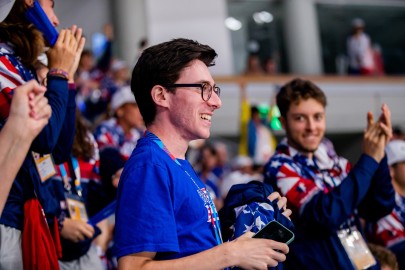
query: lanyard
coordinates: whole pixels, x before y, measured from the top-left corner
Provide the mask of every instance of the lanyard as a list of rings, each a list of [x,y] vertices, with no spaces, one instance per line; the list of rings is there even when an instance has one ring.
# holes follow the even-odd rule
[[[67,161],[69,170],[71,177],[71,179],[74,179],[74,185],[77,195],[82,196],[82,189],[80,181],[80,168],[78,162],[79,161],[73,156]],[[71,193],[71,186],[64,164],[60,164],[59,166],[61,175],[64,182],[64,186],[66,190],[70,193]]]
[[[204,187],[204,189],[200,188],[196,182],[186,169],[182,166],[180,162],[171,154],[167,148],[159,138],[155,135],[149,131],[145,131],[144,136],[145,137],[150,139],[158,145],[177,165],[181,167],[197,188],[197,192],[204,202],[209,204],[208,211],[211,218],[211,222],[215,235],[218,246],[223,243],[220,229],[219,218],[218,213],[214,204],[208,192]]]

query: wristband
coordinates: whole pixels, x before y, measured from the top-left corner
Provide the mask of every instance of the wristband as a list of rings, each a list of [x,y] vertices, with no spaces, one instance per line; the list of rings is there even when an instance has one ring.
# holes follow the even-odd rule
[[[75,83],[68,83],[68,90],[73,91],[77,89],[77,87]]]
[[[52,76],[57,77],[68,80],[69,76],[67,72],[61,69],[53,68],[51,69],[50,69],[47,75],[48,76]]]

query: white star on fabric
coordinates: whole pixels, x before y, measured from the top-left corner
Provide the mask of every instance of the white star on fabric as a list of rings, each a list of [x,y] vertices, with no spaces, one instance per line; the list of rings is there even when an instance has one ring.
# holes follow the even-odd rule
[[[308,158],[307,161],[307,166],[314,166],[315,164],[313,160]]]
[[[306,192],[306,188],[304,183],[299,183],[298,186],[302,191],[302,192]]]
[[[244,209],[243,212],[244,214],[248,214],[252,212],[248,209]]]
[[[243,232],[245,233],[249,231],[251,231],[252,227],[253,229],[254,224],[250,225],[252,226],[248,226],[245,224],[244,223],[245,229]]]
[[[273,161],[272,161],[270,166],[276,168],[280,166],[282,164],[277,160]]]
[[[240,213],[244,211],[246,207],[246,205],[245,205],[238,207],[234,208],[235,213],[236,217],[240,215]]]
[[[262,221],[260,216],[258,216],[255,221],[255,224],[256,226],[259,230],[267,224]]]
[[[268,211],[274,211],[274,210],[273,206],[267,203],[259,203],[259,206]]]

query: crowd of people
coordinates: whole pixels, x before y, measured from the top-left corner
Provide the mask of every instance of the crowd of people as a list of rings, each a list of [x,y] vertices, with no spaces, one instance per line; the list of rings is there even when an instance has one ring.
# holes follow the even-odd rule
[[[221,90],[216,84],[208,68],[214,65],[217,54],[213,48],[193,40],[179,38],[148,47],[145,39],[131,75],[129,64],[113,56],[114,34],[110,25],[105,25],[106,44],[102,56],[96,61],[91,51],[86,50],[82,29],[76,25],[62,29],[53,46],[25,16],[28,10],[40,5],[53,27],[60,25],[51,0],[0,0],[0,167],[2,174],[0,196],[0,269],[266,269],[404,269],[405,231],[404,189],[405,143],[398,129],[392,127],[390,110],[386,104],[382,104],[380,116],[367,113],[361,156],[355,165],[337,154],[332,143],[325,136],[327,98],[322,90],[312,82],[298,78],[284,84],[277,93],[276,100],[286,137],[277,144],[267,117],[248,101],[245,88],[241,85],[241,147],[238,155],[232,158],[225,142],[210,138],[210,128],[216,111],[222,107]],[[295,233],[294,241],[288,244],[270,239],[251,237],[273,220]]]

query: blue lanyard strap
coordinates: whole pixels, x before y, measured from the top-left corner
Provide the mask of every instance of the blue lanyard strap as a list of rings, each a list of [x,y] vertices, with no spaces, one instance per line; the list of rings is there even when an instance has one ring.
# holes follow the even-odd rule
[[[82,189],[80,179],[80,170],[78,160],[74,157],[72,156],[70,160],[68,160],[68,165],[71,176],[71,178],[73,181],[74,185],[77,195],[82,196]],[[64,182],[64,186],[67,191],[71,192],[71,186],[69,180],[64,164],[60,164],[59,166],[61,175]]]
[[[211,222],[215,235],[218,246],[223,243],[220,229],[219,216],[213,201],[208,192],[205,188],[200,188],[193,178],[189,173],[181,164],[170,152],[160,139],[155,135],[149,131],[145,131],[144,137],[150,139],[158,145],[164,152],[168,154],[171,159],[179,166],[181,167],[197,188],[197,192],[203,200],[205,204],[207,201],[209,205],[208,209],[209,215],[211,218]]]

